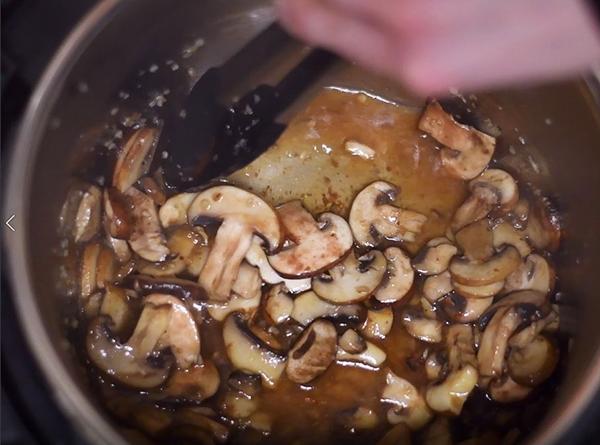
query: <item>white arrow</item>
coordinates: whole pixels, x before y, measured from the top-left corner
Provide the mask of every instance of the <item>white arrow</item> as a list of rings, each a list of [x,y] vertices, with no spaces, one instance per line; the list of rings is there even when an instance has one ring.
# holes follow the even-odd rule
[[[11,226],[10,222],[15,218],[15,217],[14,213],[5,223],[11,231],[15,232],[15,228]]]

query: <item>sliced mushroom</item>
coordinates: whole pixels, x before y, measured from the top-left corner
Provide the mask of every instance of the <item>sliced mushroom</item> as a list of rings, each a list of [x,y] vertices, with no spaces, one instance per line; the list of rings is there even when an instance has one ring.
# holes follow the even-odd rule
[[[233,295],[228,301],[222,302],[216,302],[212,301],[207,304],[209,315],[214,319],[218,321],[222,321],[234,312],[239,312],[247,314],[251,314],[255,312],[260,305],[261,296],[260,292],[255,294],[253,298],[244,298],[236,294]]]
[[[166,201],[166,197],[165,192],[157,182],[154,178],[147,176],[140,179],[139,183],[143,192],[152,198],[154,202],[157,206],[162,206]]]
[[[284,283],[285,286],[290,293],[295,294],[306,291],[311,288],[311,279],[307,278],[293,279],[285,278],[278,274],[269,263],[266,253],[262,248],[260,238],[255,236],[250,248],[246,254],[246,261],[253,266],[257,267],[263,280],[267,283],[272,284]]]
[[[443,376],[447,374],[448,370],[447,357],[445,351],[437,350],[439,351],[430,351],[427,355],[424,365],[426,375],[429,380],[435,381],[439,381]]]
[[[196,301],[206,301],[206,296],[201,287],[196,282],[184,279],[170,277],[166,278],[158,278],[142,275],[130,275],[125,281],[126,285],[136,291],[141,295],[145,296],[154,293],[164,293],[174,295],[183,300],[195,302]]]
[[[209,253],[208,240],[208,236],[203,228],[199,227],[191,227],[187,225],[181,225],[170,232],[167,241],[167,245],[172,255],[176,256],[175,260],[178,258],[184,262],[187,273],[193,276],[198,276],[205,264]]]
[[[519,253],[513,246],[506,246],[504,249],[495,255],[486,262],[482,263],[475,263],[463,258],[456,258],[451,261],[449,269],[454,282],[470,286],[482,286],[502,281],[509,275],[517,269],[521,263],[521,258]]]
[[[132,223],[129,205],[127,198],[123,193],[119,192],[116,188],[111,187],[104,190],[103,196],[104,208],[104,223],[107,233],[112,237],[119,239],[125,240],[130,237],[132,229]]]
[[[482,377],[498,377],[502,375],[505,359],[505,355],[507,348],[508,340],[523,321],[518,311],[512,307],[507,307],[496,311],[483,333],[477,357],[478,358],[479,368]]]
[[[351,432],[375,429],[379,423],[379,419],[375,411],[364,406],[360,406],[356,408],[342,413],[340,421],[347,430]]]
[[[433,275],[426,278],[423,284],[423,295],[429,302],[433,304],[439,299],[453,291],[453,286],[451,280],[450,272],[446,271],[438,275]]]
[[[120,335],[130,323],[133,316],[133,311],[131,307],[130,298],[127,291],[123,288],[108,284],[105,291],[99,313],[110,318],[109,326],[112,331]]]
[[[508,293],[515,291],[526,290],[531,290],[540,292],[548,295],[553,290],[555,279],[555,273],[553,269],[545,258],[536,254],[531,254],[526,259],[514,272],[507,276],[504,291]]]
[[[336,360],[339,362],[359,363],[372,368],[378,368],[385,361],[387,356],[384,350],[383,350],[374,344],[366,340],[364,350],[357,353],[350,353],[340,347],[337,348]]]
[[[389,333],[392,327],[394,318],[393,315],[393,311],[391,307],[385,307],[381,309],[370,309],[367,313],[367,318],[364,324],[361,328],[361,332],[368,338],[375,339],[384,339]]]
[[[258,395],[261,391],[261,377],[258,375],[252,375],[246,374],[238,371],[231,374],[227,381],[228,387],[229,387],[243,394],[248,398],[253,398]]]
[[[211,410],[204,407],[194,407],[190,406],[182,409],[178,409],[176,413],[176,422],[181,424],[178,428],[190,426],[196,427],[200,431],[210,434],[208,441],[202,442],[206,436],[200,436],[200,442],[197,434],[193,434],[187,439],[192,439],[195,443],[202,444],[204,443],[214,445],[213,439],[220,443],[226,443],[229,437],[229,431],[227,427],[215,420],[216,414]]]
[[[495,245],[492,231],[489,226],[488,219],[482,219],[464,227],[456,233],[455,238],[457,244],[467,258],[473,261],[486,261],[494,255],[494,247],[500,247]]]
[[[399,247],[389,247],[383,252],[387,262],[387,268],[382,280],[374,295],[375,299],[383,303],[392,303],[399,301],[407,295],[411,288],[414,280],[414,272],[411,265],[410,259]]]
[[[223,398],[220,411],[227,417],[234,419],[243,419],[248,417],[258,410],[258,403],[255,399],[246,397],[244,394],[232,391],[228,391]]]
[[[386,432],[384,436],[378,441],[376,445],[396,445],[400,444],[405,445],[411,445],[411,434],[409,428],[405,424],[401,423],[394,426]]]
[[[169,198],[159,209],[159,216],[160,222],[163,228],[179,225],[183,225],[188,223],[188,210],[198,193],[193,193],[180,193]]]
[[[106,239],[109,246],[110,246],[119,262],[124,263],[130,261],[132,254],[130,247],[126,240],[114,238],[107,233]]]
[[[275,386],[284,371],[286,367],[286,357],[274,351],[266,345],[249,330],[243,320],[240,314],[234,313],[225,320],[223,328],[223,337],[227,354],[234,368],[247,373],[260,375],[264,385],[271,387]]]
[[[133,221],[133,228],[129,240],[129,244],[134,252],[146,260],[156,262],[165,260],[170,253],[166,243],[166,239],[162,231],[159,223],[155,205],[151,198],[131,186],[124,194],[130,199]]]
[[[423,313],[424,317],[428,319],[435,320],[437,317],[437,307],[433,304],[428,301],[425,297],[421,297],[419,300]]]
[[[307,291],[295,298],[291,317],[299,323],[305,326],[309,324],[314,320],[318,318],[331,318],[339,322],[350,323],[358,326],[363,323],[366,318],[366,309],[362,306],[357,304],[349,305],[334,305],[325,301],[320,298],[312,291]]]
[[[365,300],[374,292],[382,280],[386,269],[386,259],[381,252],[373,250],[357,258],[352,252],[345,260],[323,274],[312,278],[312,288],[318,296],[334,304],[350,304]]]
[[[519,191],[517,183],[513,177],[506,171],[499,169],[488,169],[469,183],[469,188],[472,190],[481,185],[485,185],[498,191],[500,209],[507,212],[513,209],[519,199]]]
[[[254,412],[247,418],[243,424],[245,426],[253,429],[264,435],[270,434],[272,429],[272,421],[271,417],[268,413],[264,412]]]
[[[262,281],[258,269],[245,262],[243,262],[240,266],[237,278],[234,282],[231,290],[234,294],[246,299],[251,299],[260,298],[262,285]]]
[[[561,232],[560,221],[558,215],[550,207],[547,201],[543,199],[532,202],[528,218],[526,231],[529,240],[536,249],[543,250],[547,250],[553,252],[557,250],[560,244]]]
[[[441,156],[442,164],[449,173],[459,178],[466,180],[475,178],[487,167],[493,155],[496,143],[495,138],[468,126],[458,123],[450,114],[446,113],[437,101],[432,101],[426,107],[420,119],[418,126],[420,130],[426,132],[439,142],[449,148],[442,148]]]
[[[451,259],[456,255],[458,251],[457,247],[444,238],[445,242],[440,242],[436,239],[432,240],[434,243],[429,242],[419,253],[413,260],[412,265],[415,270],[424,275],[436,275],[442,273],[447,270]]]
[[[514,381],[510,376],[507,375],[502,378],[492,380],[488,388],[488,392],[493,400],[502,403],[510,403],[522,400],[526,398],[532,390],[532,388],[520,384]]]
[[[481,220],[487,216],[499,203],[499,195],[497,190],[483,184],[481,184],[473,188],[470,195],[456,211],[451,222],[451,229],[456,232],[468,225]]]
[[[250,246],[255,233],[260,235],[269,249],[275,249],[279,246],[281,238],[281,232],[277,215],[269,205],[256,195],[235,187],[226,185],[222,185],[207,189],[197,195],[188,210],[188,220],[195,225],[212,219],[222,221],[215,237],[214,243],[199,277],[199,281],[212,299],[219,301],[227,300],[239,271],[240,266]]]
[[[352,329],[347,329],[344,333],[339,339],[339,346],[346,352],[351,354],[355,354],[360,353],[366,350],[366,343],[363,337],[360,336],[356,331]]]
[[[462,284],[457,282],[453,282],[452,284],[456,292],[465,297],[475,299],[480,298],[487,299],[496,295],[504,288],[504,281],[500,281],[489,284],[480,286],[470,286]]]
[[[197,364],[187,369],[178,369],[170,376],[162,392],[163,395],[167,397],[186,400],[192,400],[196,402],[202,401],[211,397],[217,392],[220,382],[220,376],[218,371],[214,364],[210,361],[204,361],[204,364]]]
[[[483,298],[467,298],[458,294],[452,294],[445,297],[441,302],[441,307],[448,318],[457,323],[468,323],[476,321],[480,318],[493,303],[493,297]]]
[[[93,238],[100,230],[101,216],[101,201],[102,193],[99,188],[93,185],[89,185],[83,192],[81,196],[75,217],[74,231],[73,234],[75,242],[86,242]]]
[[[80,276],[80,283],[79,287],[80,295],[84,302],[97,288],[97,270],[98,258],[102,249],[101,245],[97,243],[92,243],[85,246],[81,259]]]
[[[276,324],[283,323],[291,317],[294,307],[294,301],[284,290],[283,285],[276,285],[267,293],[265,305],[265,310],[270,319]]]
[[[113,186],[117,188],[120,192],[124,192],[128,189],[143,176],[148,173],[154,154],[160,133],[160,128],[141,128],[134,132],[126,142],[119,153],[113,175]]]
[[[418,430],[430,421],[432,415],[423,397],[411,383],[388,370],[386,376],[386,383],[381,398],[382,402],[389,403],[393,405],[387,412],[387,419],[392,424],[405,423],[411,430]]]
[[[274,269],[286,277],[303,277],[312,276],[330,267],[340,261],[352,247],[352,233],[348,224],[343,218],[332,213],[325,213],[320,216],[317,222],[299,201],[292,201],[278,207],[277,212],[288,237],[292,244],[277,254],[268,257],[269,262]]]
[[[532,251],[526,239],[526,232],[518,230],[511,224],[507,222],[503,222],[493,227],[493,244],[496,249],[500,248],[504,245],[512,245],[517,249],[523,258],[527,257]]]
[[[375,247],[384,239],[396,241],[414,241],[420,232],[427,218],[423,215],[413,211],[402,209],[391,204],[396,198],[399,190],[393,185],[380,180],[367,186],[355,197],[350,210],[349,220],[355,240],[360,245],[366,247]]]
[[[554,326],[559,326],[559,314],[557,310],[553,309],[544,317],[538,320],[534,321],[528,326],[511,337],[509,341],[509,346],[516,348],[523,348],[531,342],[543,331],[552,332]]]
[[[429,387],[426,393],[426,401],[429,407],[435,411],[442,413],[450,413],[455,415],[459,415],[469,395],[475,387],[478,381],[478,373],[476,368],[470,365],[466,365],[458,370],[451,372],[443,382]]]
[[[476,368],[478,363],[475,351],[475,338],[473,326],[466,324],[455,324],[448,327],[446,338],[448,361],[451,370],[457,370],[466,365],[471,365]]]
[[[106,285],[112,282],[115,278],[116,274],[117,262],[112,250],[104,246],[102,246],[98,255],[96,265],[96,286],[100,289],[104,289]]]
[[[442,321],[429,319],[424,316],[420,310],[410,307],[403,311],[401,321],[408,333],[412,336],[422,341],[429,343],[437,343],[442,341],[442,329],[443,325]]]
[[[320,375],[324,373],[334,360],[336,355],[337,337],[335,326],[329,321],[320,319],[315,321],[307,328],[288,354],[286,372],[289,379],[296,383],[305,384],[313,380]]]
[[[538,335],[529,343],[523,347],[519,348],[512,348],[507,359],[508,372],[514,381],[524,386],[533,387],[537,386],[550,377],[556,367],[559,356],[558,348],[545,335]]]

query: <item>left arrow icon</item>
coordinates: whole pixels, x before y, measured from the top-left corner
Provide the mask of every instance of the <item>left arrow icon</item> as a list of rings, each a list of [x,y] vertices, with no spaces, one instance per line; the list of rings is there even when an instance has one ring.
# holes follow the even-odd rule
[[[12,231],[15,232],[15,228],[10,224],[11,222],[15,217],[14,213],[13,215],[8,218],[5,223],[8,228]]]

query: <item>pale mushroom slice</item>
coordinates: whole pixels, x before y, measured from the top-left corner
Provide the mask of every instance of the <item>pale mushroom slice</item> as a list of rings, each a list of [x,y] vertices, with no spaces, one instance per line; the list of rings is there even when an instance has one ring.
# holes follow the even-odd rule
[[[290,318],[294,309],[294,301],[285,291],[282,284],[280,284],[272,287],[266,295],[265,304],[265,312],[276,325],[284,322]]]
[[[450,320],[457,323],[468,323],[477,321],[491,306],[493,302],[493,297],[483,298],[468,298],[456,293],[446,296],[441,302],[441,308]]]
[[[233,284],[231,291],[242,298],[247,299],[254,299],[261,297],[262,281],[258,269],[250,265],[246,262],[242,262],[239,269],[238,275]]]
[[[426,132],[439,142],[449,148],[442,148],[441,156],[442,164],[449,173],[459,178],[466,180],[472,179],[479,175],[488,165],[494,153],[496,140],[492,137],[471,127],[458,123],[450,114],[445,112],[437,101],[431,101],[426,107],[420,119],[418,126],[420,130]]]
[[[442,334],[443,323],[441,321],[427,318],[425,316],[421,311],[413,307],[407,307],[402,314],[401,321],[407,332],[413,337],[428,343],[437,343],[441,342],[443,337]]]
[[[470,286],[482,286],[502,281],[518,268],[521,263],[521,257],[518,251],[512,246],[506,246],[503,250],[499,252],[484,263],[473,262],[463,258],[454,258],[451,262],[449,268],[452,278],[454,282]]]
[[[301,294],[294,299],[294,306],[291,315],[292,319],[305,326],[309,324],[314,320],[318,318],[326,318],[336,320],[348,324],[359,326],[365,321],[367,310],[363,305],[356,304],[346,305],[335,305],[321,299],[317,294],[312,291],[308,291]]]
[[[509,343],[512,348],[522,348],[528,345],[539,334],[543,332],[553,332],[557,330],[560,324],[560,320],[558,308],[553,308],[547,315],[540,319],[532,322],[529,326],[521,330],[510,338]]]
[[[322,213],[317,220],[303,207],[300,201],[291,201],[278,207],[277,212],[289,240],[291,244],[278,253],[268,257],[269,262],[274,269],[283,276],[299,278],[313,276],[339,262],[350,250],[353,244],[352,233],[348,224],[343,218],[332,213]]]
[[[450,225],[451,229],[456,232],[468,225],[483,219],[499,204],[499,194],[497,190],[485,184],[479,184],[471,190],[471,193],[456,211]]]
[[[349,216],[349,222],[356,242],[362,247],[376,247],[382,240],[404,241],[413,242],[421,231],[423,226],[427,219],[425,215],[409,210],[402,209],[391,204],[395,200],[398,193],[398,187],[383,181],[377,181],[364,188],[355,198],[352,204]]]
[[[199,277],[199,281],[212,300],[225,301],[230,297],[231,290],[239,271],[240,266],[251,244],[254,234],[260,235],[269,250],[278,249],[281,239],[281,232],[277,214],[267,203],[257,196],[239,188],[227,185],[220,185],[205,190],[197,195],[188,209],[188,219],[191,224],[199,224],[210,221],[222,221],[214,239],[214,243]]]
[[[337,337],[335,326],[329,321],[320,319],[314,321],[304,332],[289,352],[287,362],[286,373],[289,379],[295,383],[304,384],[308,383],[326,371],[336,357]]]
[[[86,245],[82,253],[80,269],[79,292],[83,305],[92,293],[97,289],[97,270],[98,258],[103,247],[98,243],[91,243]]]
[[[435,275],[440,274],[447,270],[451,260],[458,252],[457,247],[453,245],[450,241],[445,238],[430,240],[421,250],[413,260],[412,263],[414,269],[423,275]]]
[[[427,405],[423,397],[418,391],[416,387],[406,380],[396,375],[392,371],[388,370],[386,374],[386,385],[383,390],[381,398],[381,402],[392,404],[392,406],[387,412],[387,419],[392,424],[404,423],[412,430],[418,430],[427,424],[432,419],[432,414]]]
[[[429,276],[424,280],[422,291],[425,298],[432,304],[446,295],[452,292],[454,288],[452,284],[450,272],[446,271],[440,274]]]
[[[227,354],[234,368],[247,373],[260,375],[265,386],[270,387],[275,386],[286,368],[286,357],[273,350],[257,337],[249,330],[240,314],[234,313],[225,320],[223,327],[223,338]]]
[[[526,231],[518,230],[511,224],[507,222],[502,222],[495,226],[492,231],[493,245],[497,250],[504,245],[511,245],[515,247],[523,258],[527,257],[532,251],[531,247],[527,241],[527,236]]]
[[[113,175],[112,183],[121,193],[127,190],[143,176],[147,174],[152,162],[160,133],[160,128],[140,128],[134,132],[126,142],[120,151],[118,156]]]
[[[365,322],[361,327],[361,331],[365,337],[373,339],[383,339],[390,333],[394,319],[393,311],[391,307],[388,306],[380,309],[369,309],[367,312],[367,318]]]
[[[121,334],[131,321],[134,311],[131,306],[131,298],[129,293],[123,288],[113,285],[107,285],[105,291],[99,311],[99,314],[110,318],[109,326],[112,332],[119,334]]]
[[[161,225],[165,229],[172,226],[183,225],[188,223],[188,210],[198,193],[194,192],[183,192],[175,195],[166,200],[166,202],[159,208],[159,217]]]
[[[500,169],[488,169],[469,183],[469,188],[472,190],[481,185],[485,185],[496,190],[499,197],[499,206],[502,211],[507,212],[513,209],[519,200],[519,191],[517,183],[513,176],[504,170]]]
[[[252,298],[244,298],[234,293],[229,300],[222,302],[214,301],[210,301],[206,304],[209,315],[215,320],[219,321],[223,321],[231,314],[235,312],[246,314],[252,314],[259,308],[261,299],[261,293],[257,292]]]
[[[249,250],[247,251],[245,259],[250,264],[258,268],[262,278],[266,283],[273,284],[283,283],[289,292],[293,294],[297,294],[305,291],[311,289],[311,279],[309,278],[292,279],[283,277],[276,272],[269,262],[266,254],[261,246],[261,239],[255,236]]]
[[[555,279],[555,271],[545,258],[537,254],[531,254],[525,260],[514,272],[507,276],[503,291],[507,293],[524,290],[531,290],[540,292],[548,295],[554,287]]]
[[[375,299],[382,303],[393,303],[401,300],[408,294],[413,284],[414,278],[414,271],[411,265],[410,259],[399,247],[389,247],[383,252],[387,262],[386,271],[380,284],[373,295]]]
[[[178,401],[181,400],[192,401],[196,403],[207,399],[215,395],[219,387],[220,381],[220,377],[217,367],[210,361],[206,360],[201,364],[196,364],[188,369],[183,370],[179,369],[172,373],[160,395],[169,398],[173,398]]]
[[[104,289],[106,285],[111,283],[115,279],[117,267],[117,260],[112,250],[102,245],[96,261],[96,287],[100,289]]]
[[[85,242],[90,240],[99,232],[101,223],[101,209],[102,193],[99,188],[93,185],[89,185],[86,189],[83,190],[75,216],[73,235],[75,242]]]
[[[473,261],[486,261],[494,255],[494,247],[501,247],[501,245],[496,246],[494,242],[493,233],[490,227],[487,219],[482,219],[464,227],[455,234],[455,240],[457,245],[462,251],[465,257]]]
[[[132,221],[130,207],[126,196],[115,188],[111,187],[104,190],[103,196],[104,210],[104,224],[106,232],[112,237],[119,239],[126,240],[129,238],[132,230]]]
[[[380,251],[373,250],[358,257],[352,252],[341,262],[326,272],[312,278],[312,289],[320,298],[335,304],[350,304],[365,300],[372,294],[382,281],[386,268],[386,259]]]
[[[114,238],[108,233],[106,233],[106,241],[108,245],[113,251],[116,257],[121,264],[126,263],[131,260],[132,252],[127,241],[123,239]]]
[[[511,348],[507,360],[508,373],[513,380],[522,385],[530,387],[534,387],[539,385],[550,377],[554,371],[558,362],[559,354],[558,349],[554,343],[544,335],[538,335],[532,339],[530,343],[520,348]]]
[[[347,329],[340,337],[338,343],[341,348],[346,352],[352,354],[356,354],[365,351],[367,347],[366,342],[356,331],[352,329]]]
[[[455,415],[459,415],[469,395],[478,383],[478,371],[473,365],[467,365],[450,373],[443,382],[431,386],[427,389],[425,397],[427,404],[432,410],[442,413],[449,413]]]
[[[385,351],[370,341],[365,341],[365,347],[362,351],[355,353],[351,353],[340,346],[337,348],[336,359],[340,364],[349,364],[353,366],[357,364],[371,368],[379,368],[387,358]]]
[[[129,242],[131,249],[137,254],[144,259],[153,262],[164,261],[170,253],[166,243],[166,239],[162,231],[158,218],[155,205],[152,199],[143,193],[133,187],[126,190],[125,195],[130,199],[133,222],[133,227],[130,235]]]
[[[498,282],[494,282],[490,284],[479,286],[470,286],[462,284],[457,282],[453,282],[452,285],[457,293],[467,298],[476,299],[487,299],[496,295],[503,289],[505,285],[505,281],[500,281]]]
[[[477,367],[478,364],[475,350],[475,338],[473,325],[465,324],[454,324],[448,327],[446,334],[447,357],[449,366],[451,370],[456,370],[466,365],[470,365]]]
[[[526,232],[529,240],[534,248],[541,250],[546,250],[552,252],[556,251],[559,247],[561,235],[561,229],[559,217],[556,213],[550,206],[547,199],[539,199],[531,203],[530,210],[528,216]]]

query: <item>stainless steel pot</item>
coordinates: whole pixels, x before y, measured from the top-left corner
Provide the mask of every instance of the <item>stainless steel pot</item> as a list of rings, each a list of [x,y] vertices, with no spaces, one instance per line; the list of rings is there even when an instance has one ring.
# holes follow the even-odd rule
[[[124,442],[103,412],[94,401],[81,368],[64,339],[54,282],[56,268],[50,253],[56,242],[56,221],[75,161],[86,147],[80,133],[107,121],[121,91],[135,89],[150,92],[159,86],[170,89],[169,102],[180,103],[191,85],[204,70],[225,60],[251,37],[270,23],[274,16],[266,0],[129,0],[103,0],[76,28],[57,53],[34,93],[24,118],[9,166],[8,188],[5,192],[4,217],[14,213],[20,222],[16,232],[6,232],[5,241],[9,254],[8,261],[20,319],[29,342],[60,406],[92,443],[118,444]],[[596,84],[581,79],[539,87],[480,95],[481,113],[492,118],[503,130],[505,146],[518,146],[517,155],[506,154],[503,160],[519,170],[521,176],[539,185],[545,192],[558,197],[566,229],[560,263],[563,312],[563,329],[573,333],[574,338],[568,359],[568,370],[561,388],[542,425],[528,440],[533,444],[564,443],[597,396],[600,383],[600,303],[595,280],[600,263],[600,238],[597,234],[600,221],[600,112]],[[154,64],[160,67],[151,81],[136,80],[140,70],[147,70]],[[339,82],[361,87],[365,79],[342,77]],[[200,37],[206,42],[203,51],[194,51]],[[392,93],[386,86],[380,86],[383,94]],[[124,98],[119,106],[129,106]]]

